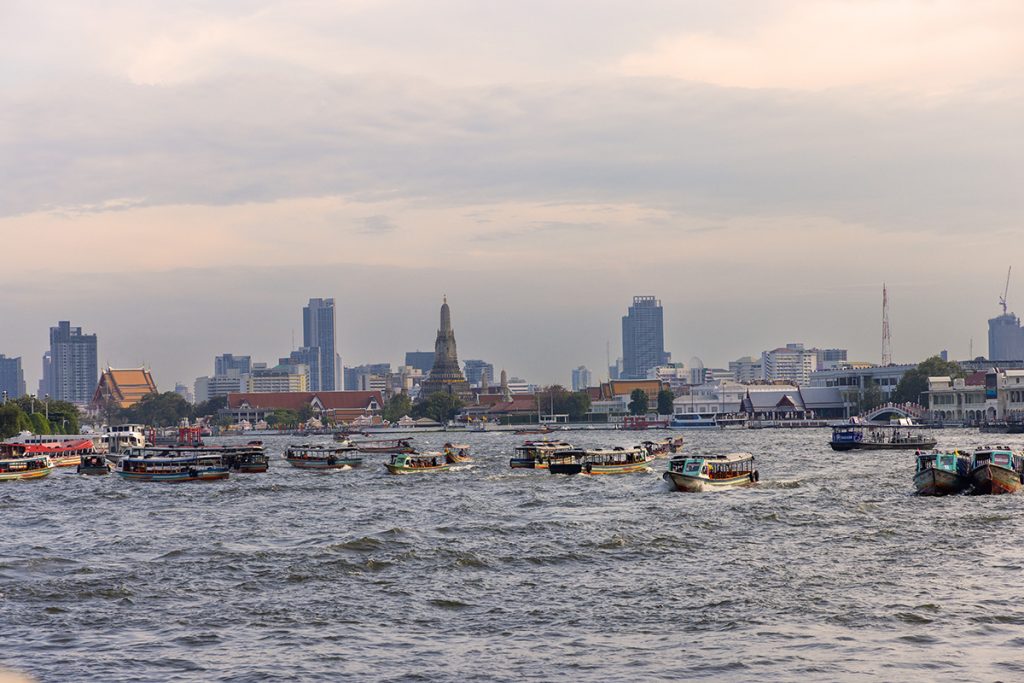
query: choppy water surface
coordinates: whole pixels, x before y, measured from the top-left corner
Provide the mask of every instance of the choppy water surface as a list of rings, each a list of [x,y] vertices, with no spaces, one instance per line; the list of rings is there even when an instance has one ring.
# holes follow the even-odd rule
[[[650,474],[587,478],[508,469],[507,460],[520,437],[494,434],[465,435],[477,461],[453,472],[401,477],[386,475],[383,455],[368,455],[363,469],[326,474],[293,469],[279,457],[288,439],[268,439],[274,459],[268,475],[233,475],[228,481],[180,485],[137,483],[60,471],[43,481],[0,484],[0,620],[4,635],[0,665],[29,672],[41,680],[493,680],[864,679],[1019,679],[1024,676],[1024,608],[1021,603],[1024,496],[917,498],[911,495],[913,460],[911,453],[831,453],[825,430],[688,433],[686,451],[757,453],[762,482],[753,489],[692,495],[669,492],[661,480],[662,460]],[[627,444],[638,437],[627,433],[573,432],[563,435],[580,445]],[[942,445],[977,445],[987,438],[975,432],[936,431]],[[445,435],[428,433],[415,439],[420,448],[438,448]]]

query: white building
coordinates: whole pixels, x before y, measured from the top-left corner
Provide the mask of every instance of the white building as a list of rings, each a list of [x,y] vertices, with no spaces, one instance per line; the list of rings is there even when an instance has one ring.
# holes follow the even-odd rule
[[[756,359],[750,356],[745,356],[729,363],[728,369],[732,379],[737,382],[746,384],[750,384],[763,379],[763,366],[760,358]]]
[[[201,403],[217,397],[225,397],[232,393],[244,393],[248,387],[249,374],[244,375],[234,370],[223,376],[203,377],[198,377],[195,381],[194,387],[195,401]]]
[[[817,368],[817,351],[805,349],[802,344],[791,343],[784,347],[762,352],[761,358],[762,370],[762,378],[771,382],[785,381],[798,385],[809,385],[811,375]]]
[[[878,386],[884,402],[889,402],[896,387],[906,372],[917,367],[913,364],[890,365],[884,367],[866,363],[845,362],[834,369],[817,370],[811,374],[810,385],[814,387],[838,387],[855,401],[863,395],[864,390],[872,383]]]

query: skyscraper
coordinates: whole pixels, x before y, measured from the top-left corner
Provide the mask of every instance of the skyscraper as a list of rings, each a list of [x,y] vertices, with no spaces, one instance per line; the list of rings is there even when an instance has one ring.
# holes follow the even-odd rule
[[[643,379],[647,377],[647,371],[655,367],[668,363],[671,356],[664,349],[663,310],[660,301],[652,296],[637,296],[628,310],[628,315],[622,318],[623,371],[620,376],[624,379]]]
[[[472,386],[478,386],[483,384],[486,376],[486,382],[489,386],[494,383],[494,365],[482,360],[466,360],[464,363],[464,369],[466,381]]]
[[[333,298],[324,299],[312,298],[303,310],[303,341],[304,351],[310,360],[310,391],[335,391],[340,383],[336,347],[336,329],[335,302]]]
[[[443,392],[454,394],[466,394],[470,390],[458,363],[455,337],[451,322],[450,308],[445,297],[440,313],[440,326],[438,330],[435,345],[435,356],[433,366],[428,377],[421,385],[421,397],[426,397],[434,393]]]
[[[571,375],[571,385],[573,391],[581,391],[586,389],[591,386],[592,376],[590,370],[585,366],[582,365],[573,369]]]
[[[251,356],[235,356],[230,353],[226,353],[219,356],[215,357],[215,376],[220,377],[229,375],[231,370],[235,370],[240,374],[250,374],[252,369]]]
[[[405,365],[420,370],[426,375],[431,369],[433,365],[435,355],[434,351],[418,351],[406,352],[405,357]]]
[[[988,342],[989,346],[988,359],[1001,361],[1024,360],[1024,330],[1021,326],[1019,318],[1012,313],[1006,313],[989,320]]]
[[[92,398],[98,382],[97,339],[96,334],[83,334],[80,327],[71,327],[69,321],[60,321],[57,327],[50,327],[50,393],[52,398],[83,405],[88,404]]]
[[[4,354],[0,354],[0,394],[5,394],[8,399],[19,398],[27,393],[24,378],[21,357],[7,358]]]

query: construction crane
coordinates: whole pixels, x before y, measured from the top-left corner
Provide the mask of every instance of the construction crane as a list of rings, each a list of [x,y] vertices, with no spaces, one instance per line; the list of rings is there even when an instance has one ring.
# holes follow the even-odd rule
[[[1010,281],[1010,277],[1012,270],[1012,265],[1008,269],[1007,279],[1003,294],[1000,298],[999,302],[1001,306],[1003,311],[1003,315],[1006,315],[1008,311],[1007,299],[1008,295],[1008,290]]]

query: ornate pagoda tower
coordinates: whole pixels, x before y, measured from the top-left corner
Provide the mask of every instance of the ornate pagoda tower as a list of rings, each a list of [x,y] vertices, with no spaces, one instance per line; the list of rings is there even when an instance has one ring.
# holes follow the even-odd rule
[[[427,378],[421,385],[421,397],[427,397],[435,393],[442,392],[459,395],[465,395],[470,393],[470,388],[461,370],[457,356],[455,335],[452,328],[450,310],[445,296],[440,312],[440,323],[435,344],[435,354],[433,366]]]

